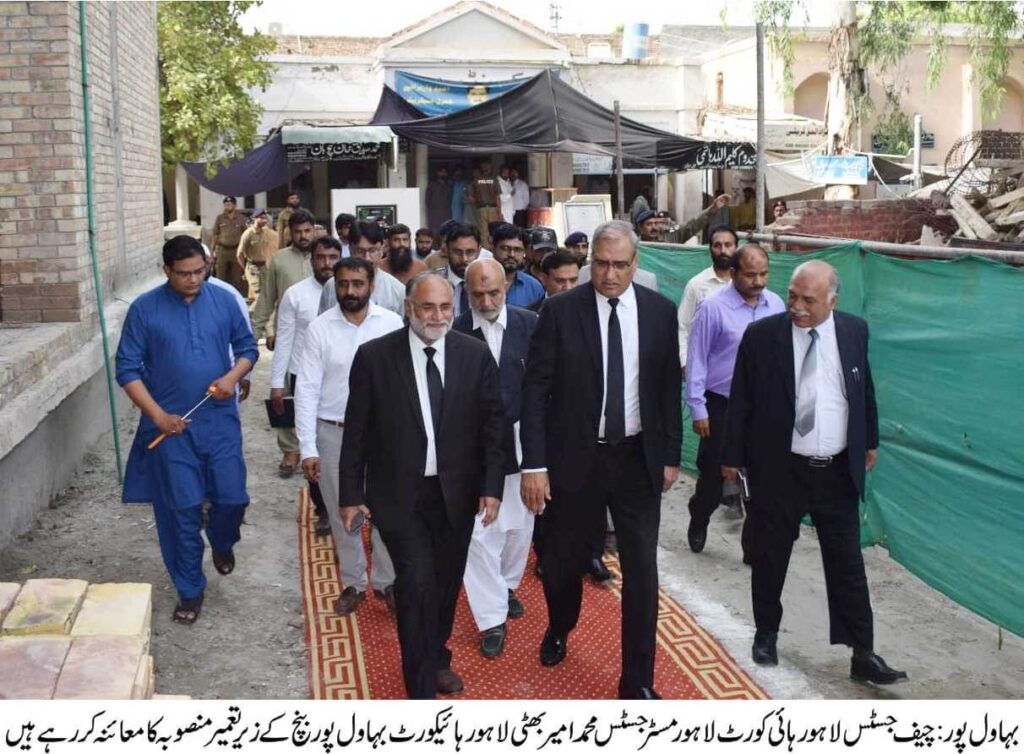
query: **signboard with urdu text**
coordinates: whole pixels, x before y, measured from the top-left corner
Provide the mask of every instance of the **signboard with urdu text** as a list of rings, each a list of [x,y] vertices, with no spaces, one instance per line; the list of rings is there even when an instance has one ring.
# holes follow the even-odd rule
[[[817,156],[813,158],[811,170],[811,180],[817,183],[840,185],[866,185],[868,176],[868,158],[864,155],[833,155],[831,156]]]

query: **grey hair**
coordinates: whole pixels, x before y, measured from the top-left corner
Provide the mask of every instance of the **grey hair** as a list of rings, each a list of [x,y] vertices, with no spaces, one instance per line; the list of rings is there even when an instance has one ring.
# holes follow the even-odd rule
[[[613,238],[619,238],[627,240],[635,253],[639,240],[632,225],[626,221],[620,220],[611,220],[600,225],[593,231],[591,242],[591,247],[594,251],[602,241]]]
[[[443,280],[447,283],[451,291],[453,300],[454,300],[455,291],[454,284],[438,270],[427,270],[417,274],[406,283],[406,299],[412,298],[416,290],[420,284],[427,279],[436,278]]]
[[[816,270],[827,270],[828,276],[828,290],[829,296],[833,299],[838,296],[840,288],[840,279],[837,271],[834,266],[821,260],[811,260],[802,263],[795,268],[790,279],[791,283],[800,275],[804,272],[813,272]]]

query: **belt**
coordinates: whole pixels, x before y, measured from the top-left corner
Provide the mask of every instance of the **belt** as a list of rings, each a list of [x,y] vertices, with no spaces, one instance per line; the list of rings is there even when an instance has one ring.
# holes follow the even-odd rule
[[[791,453],[792,459],[813,468],[826,468],[831,466],[835,463],[845,459],[847,454],[846,449],[837,454],[826,456],[807,456]]]
[[[239,242],[234,242],[236,243],[230,244],[222,242],[218,242],[217,246],[227,249],[237,249]]]
[[[638,433],[634,435],[625,437],[614,446],[610,446],[604,438],[599,438],[597,442],[599,446],[610,447],[628,446],[641,444],[642,440],[642,433]]]
[[[249,259],[247,259],[247,262],[257,267],[262,267],[266,266],[267,262],[265,261],[257,261]]]
[[[342,428],[345,426],[343,421],[332,420],[318,417],[318,421],[331,425]]]

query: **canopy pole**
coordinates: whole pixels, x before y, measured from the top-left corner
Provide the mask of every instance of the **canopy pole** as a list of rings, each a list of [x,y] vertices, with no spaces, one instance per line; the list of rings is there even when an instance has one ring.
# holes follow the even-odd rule
[[[616,151],[615,158],[615,164],[617,187],[618,215],[618,219],[625,220],[627,215],[625,204],[624,177],[622,144],[621,133],[621,124],[620,105],[619,100],[614,100],[614,117],[615,147]]]
[[[764,25],[761,21],[756,26],[756,61],[757,95],[756,156],[755,193],[756,199],[755,203],[756,209],[755,228],[760,233],[764,228],[765,210],[765,105],[764,68]]]

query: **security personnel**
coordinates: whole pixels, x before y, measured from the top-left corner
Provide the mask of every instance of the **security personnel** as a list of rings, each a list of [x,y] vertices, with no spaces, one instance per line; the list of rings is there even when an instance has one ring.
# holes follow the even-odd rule
[[[490,223],[501,219],[498,206],[500,192],[498,182],[491,173],[491,166],[489,162],[483,162],[478,166],[477,176],[470,182],[467,192],[467,200],[475,209],[477,221],[476,225],[482,236],[481,243],[485,248],[490,249],[491,245],[488,229]]]
[[[278,249],[278,234],[269,226],[270,218],[266,209],[260,208],[253,213],[253,224],[244,231],[238,245],[237,260],[244,271],[248,286],[248,304],[253,307],[260,291],[264,286],[268,263]]]
[[[224,211],[215,219],[212,244],[215,260],[215,273],[216,277],[232,285],[244,296],[247,294],[242,268],[237,259],[237,250],[242,234],[246,229],[248,224],[246,216],[236,211],[236,197],[226,196],[223,200]]]

